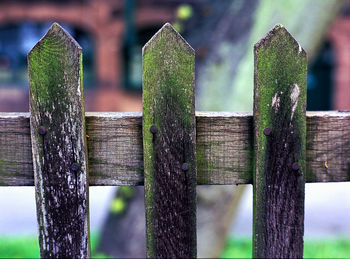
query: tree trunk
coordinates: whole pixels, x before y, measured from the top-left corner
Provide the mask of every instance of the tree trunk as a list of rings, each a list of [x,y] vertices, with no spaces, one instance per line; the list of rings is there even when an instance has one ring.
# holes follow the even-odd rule
[[[100,233],[100,239],[95,254],[102,254],[118,258],[144,258],[146,254],[145,231],[145,220],[144,197],[144,186],[135,187],[123,186],[117,189],[115,196],[111,204],[108,215]]]

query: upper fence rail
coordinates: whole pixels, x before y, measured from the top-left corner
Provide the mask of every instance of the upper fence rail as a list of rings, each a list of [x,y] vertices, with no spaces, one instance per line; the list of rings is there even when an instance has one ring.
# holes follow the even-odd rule
[[[253,178],[252,172],[253,168],[253,118],[251,114],[220,112],[196,112],[197,145],[197,185],[234,184],[252,184]],[[89,180],[89,185],[143,185],[144,181],[143,170],[142,125],[142,113],[94,113],[86,112],[86,129],[88,150]],[[350,181],[350,111],[330,111],[328,112],[307,112],[306,177],[306,182],[339,182]],[[34,182],[29,119],[29,113],[0,113],[0,186],[33,186]]]

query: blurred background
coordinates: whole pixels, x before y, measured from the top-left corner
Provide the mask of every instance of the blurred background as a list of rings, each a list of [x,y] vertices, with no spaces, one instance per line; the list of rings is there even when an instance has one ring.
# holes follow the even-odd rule
[[[83,47],[83,57],[85,100],[87,111],[141,111],[142,79],[142,47],[165,22],[171,22],[196,51],[196,110],[252,112],[253,96],[253,45],[277,23],[283,24],[307,51],[309,61],[307,110],[350,110],[350,0],[285,0],[281,1],[265,0],[184,0],[30,0],[1,0],[0,5],[0,112],[28,112],[28,80],[26,54],[47,31],[53,21],[59,22]],[[251,187],[215,186],[198,186],[198,252],[201,257],[235,256],[242,257],[251,255],[252,213],[252,196]],[[90,187],[90,213],[94,255],[122,257],[144,257],[144,227],[143,188]],[[350,185],[346,183],[306,184],[305,247],[305,256],[344,257],[350,254],[350,223],[346,217],[350,212]],[[37,231],[34,192],[34,187],[0,187],[0,257],[21,256],[37,256],[38,247],[36,239]]]

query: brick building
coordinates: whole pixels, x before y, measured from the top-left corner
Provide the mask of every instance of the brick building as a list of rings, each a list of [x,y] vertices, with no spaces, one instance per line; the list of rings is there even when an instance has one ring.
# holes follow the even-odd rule
[[[332,45],[335,53],[333,83],[334,86],[333,91],[333,109],[340,110],[350,110],[350,1],[348,1],[342,12],[333,24],[328,34],[328,38]]]
[[[0,4],[0,29],[12,24],[25,24],[29,21],[33,24],[31,28],[42,28],[38,24],[46,23],[46,29],[52,21],[56,21],[62,24],[82,45],[84,53],[84,79],[87,110],[102,111],[141,111],[141,62],[140,55],[142,46],[165,22],[175,20],[176,9],[182,1],[172,0],[130,0],[126,1],[104,0],[49,0],[16,1],[4,0]],[[319,79],[308,82],[309,87],[308,94],[313,97],[308,108],[312,108],[312,103],[323,103],[322,107],[316,105],[314,109],[350,109],[350,43],[350,1],[348,1],[342,12],[337,18],[326,37],[326,46],[321,50],[318,58],[311,67],[309,75]],[[18,83],[10,80],[6,84],[6,78],[10,78],[7,72],[11,69],[9,59],[1,54],[1,34],[0,37],[0,111],[28,111],[28,80],[26,76],[26,66],[19,68],[15,78],[23,78],[23,87],[12,86]],[[22,60],[23,65],[26,54],[23,50],[23,55],[15,59],[12,63]],[[16,26],[18,34],[25,32],[25,26],[20,27]],[[37,30],[37,34],[41,36],[44,30]],[[26,39],[22,34],[22,40]],[[86,47],[83,43],[88,42]]]
[[[125,51],[125,40],[130,33],[126,30],[133,30],[134,45],[140,53],[145,40],[143,37],[137,37],[137,35],[152,35],[163,23],[173,20],[175,7],[179,4],[175,1],[163,1],[137,1],[137,5],[134,1],[97,0],[77,0],[43,1],[38,0],[26,1],[5,1],[0,2],[0,25],[15,24],[29,22],[49,24],[54,21],[61,23],[64,27],[69,26],[92,38],[93,44],[93,51],[91,59],[93,59],[93,86],[86,87],[86,102],[88,110],[105,111],[141,111],[141,95],[138,86],[125,86],[125,82],[133,80],[125,80],[125,74],[126,66],[130,66],[125,61],[125,52],[131,53],[131,51]],[[28,97],[27,88],[7,87],[3,85],[0,88],[0,111],[28,111]],[[6,69],[9,62],[6,58],[2,58],[0,53],[0,81],[1,79],[1,69]],[[129,15],[133,24],[129,25],[124,10],[126,8],[132,9]]]

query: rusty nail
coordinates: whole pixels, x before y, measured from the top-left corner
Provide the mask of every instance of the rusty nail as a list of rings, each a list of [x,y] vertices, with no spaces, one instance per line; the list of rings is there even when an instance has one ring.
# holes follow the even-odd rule
[[[153,124],[150,128],[150,131],[152,134],[156,134],[157,132],[157,127],[154,125]]]
[[[272,131],[271,128],[265,128],[263,132],[265,136],[269,136],[270,135]]]
[[[183,171],[188,171],[189,167],[188,163],[183,163],[181,168],[182,168]]]
[[[47,134],[45,133],[47,132],[45,127],[44,126],[40,126],[38,130],[38,133],[43,136],[43,135]]]
[[[79,165],[78,164],[74,162],[71,166],[71,170],[75,172],[78,171],[79,167]]]
[[[294,162],[292,165],[292,168],[294,171],[298,171],[299,170],[299,166],[298,162]]]

